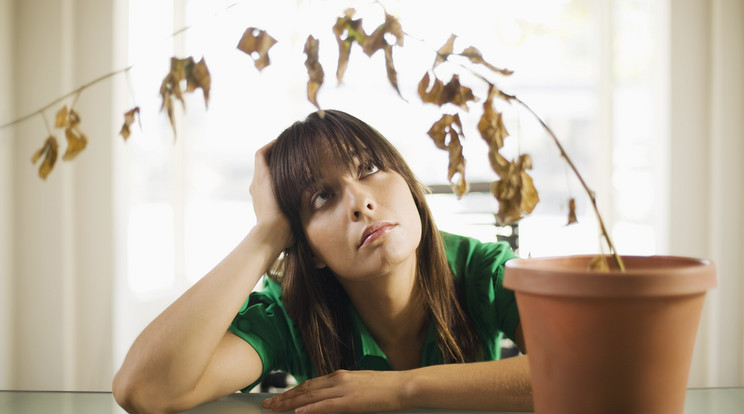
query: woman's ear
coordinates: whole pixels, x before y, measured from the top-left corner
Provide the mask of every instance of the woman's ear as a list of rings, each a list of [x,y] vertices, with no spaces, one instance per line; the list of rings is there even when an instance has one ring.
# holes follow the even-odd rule
[[[316,256],[313,257],[314,264],[317,269],[322,269],[328,266],[318,257]]]

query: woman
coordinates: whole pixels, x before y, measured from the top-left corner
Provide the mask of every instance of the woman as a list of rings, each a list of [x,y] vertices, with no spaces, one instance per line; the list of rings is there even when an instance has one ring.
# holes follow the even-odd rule
[[[324,118],[313,112],[304,122],[295,123],[274,141],[257,152],[251,192],[258,224],[226,258],[153,321],[135,341],[113,383],[114,397],[130,412],[166,412],[183,410],[254,385],[269,371],[282,368],[303,382],[298,386],[263,403],[274,411],[294,410],[305,413],[392,410],[421,406],[464,409],[531,410],[531,397],[526,356],[498,360],[498,339],[503,331],[525,351],[513,294],[500,286],[504,260],[514,257],[503,243],[487,243],[436,231],[422,188],[396,150],[378,132],[360,120],[339,111],[326,111]],[[277,280],[266,278],[263,292],[250,293],[270,267]]]

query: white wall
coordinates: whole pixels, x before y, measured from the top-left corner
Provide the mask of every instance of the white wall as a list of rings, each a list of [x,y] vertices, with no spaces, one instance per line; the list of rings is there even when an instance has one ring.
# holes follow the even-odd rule
[[[691,386],[744,386],[744,307],[741,300],[744,295],[744,285],[741,280],[744,275],[744,163],[744,24],[744,2],[736,0],[669,0],[670,21],[669,36],[668,154],[669,202],[667,216],[669,253],[709,258],[717,264],[718,287],[709,293],[697,341],[690,382]]]
[[[711,21],[712,31],[711,54],[711,114],[709,128],[711,155],[709,159],[711,167],[711,206],[708,216],[711,232],[710,258],[717,262],[720,286],[714,293],[708,319],[715,328],[711,333],[717,347],[708,350],[709,365],[708,376],[710,384],[720,386],[744,384],[744,306],[741,301],[744,296],[744,220],[744,2],[735,0],[718,0],[713,3]]]
[[[11,230],[13,213],[13,186],[12,173],[14,169],[12,129],[0,129],[0,307],[0,338],[12,338],[13,333],[12,316],[13,302],[11,273],[13,267],[12,234]],[[5,114],[9,119],[0,118],[0,125],[14,116],[13,103],[12,73],[13,37],[13,21],[12,17],[13,9],[11,0],[0,0],[0,114]],[[13,376],[11,369],[12,353],[12,341],[6,340],[0,340],[0,390],[8,384]]]
[[[103,82],[82,92],[75,108],[82,118],[81,128],[89,139],[88,148],[72,163],[59,160],[46,181],[39,179],[35,168],[27,161],[48,135],[42,118],[38,116],[17,125],[13,130],[13,159],[22,161],[12,171],[15,227],[12,232],[15,260],[10,281],[15,302],[13,312],[13,352],[13,376],[6,388],[102,390],[110,388],[112,341],[113,232],[112,179],[112,146],[118,130],[111,116],[112,84]],[[14,105],[17,117],[32,112],[83,84],[112,71],[112,41],[113,1],[79,0],[16,0],[14,16],[15,52],[13,56],[15,93]],[[66,147],[63,131],[55,130],[62,153]],[[46,111],[47,118],[52,120],[61,103]]]

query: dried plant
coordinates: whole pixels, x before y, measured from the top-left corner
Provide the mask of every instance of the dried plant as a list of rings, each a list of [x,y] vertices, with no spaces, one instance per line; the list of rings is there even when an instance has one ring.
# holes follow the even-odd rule
[[[464,111],[470,111],[469,104],[483,100],[482,113],[476,127],[488,147],[488,159],[492,169],[499,178],[491,184],[491,192],[498,201],[499,207],[496,217],[499,224],[512,224],[531,213],[539,201],[538,193],[528,172],[533,166],[529,154],[522,154],[511,160],[502,152],[508,133],[501,113],[495,104],[497,100],[521,106],[531,113],[554,142],[589,197],[599,222],[601,232],[619,268],[625,269],[598,210],[594,192],[589,188],[552,130],[527,104],[515,96],[505,93],[486,77],[479,74],[473,67],[484,68],[497,76],[510,76],[512,71],[488,63],[477,48],[469,46],[455,53],[456,35],[452,35],[434,54],[434,64],[423,75],[417,87],[418,95],[422,102],[445,108],[453,106]],[[360,19],[354,19],[355,9],[346,9],[331,28],[337,41],[339,52],[336,74],[338,83],[342,84],[354,44],[358,45],[368,57],[380,50],[384,51],[386,75],[392,87],[403,98],[398,85],[397,74],[393,59],[393,47],[403,47],[405,35],[400,23],[395,17],[385,12],[384,22],[367,35]],[[206,108],[209,100],[211,78],[204,59],[196,63],[193,57],[181,58],[172,57],[169,71],[163,80],[160,90],[162,101],[161,110],[165,110],[175,133],[174,101],[179,100],[185,109],[184,94],[202,88]],[[468,190],[464,157],[462,150],[463,125],[459,113],[442,113],[441,118],[432,124],[427,133],[437,147],[448,152],[449,158],[447,176],[457,197],[462,197]],[[270,65],[269,51],[277,41],[264,30],[248,26],[238,43],[237,48],[251,56],[257,69],[261,71]],[[324,70],[318,58],[319,40],[309,35],[304,45],[305,63],[308,75],[307,98],[323,115],[323,110],[318,101],[318,94],[324,80]],[[71,161],[87,146],[87,137],[79,130],[80,118],[75,111],[64,106],[57,114],[55,127],[64,129],[68,147],[62,159]],[[454,57],[463,58],[467,64],[456,63],[457,67],[478,78],[487,85],[485,98],[476,96],[472,88],[461,84],[459,73],[455,73],[446,82],[436,76],[436,68]],[[55,166],[59,144],[51,132],[42,147],[33,154],[32,163],[44,157],[39,169],[39,176],[45,179]],[[130,127],[139,113],[139,108],[135,107],[125,113],[120,134],[126,141],[131,133]],[[569,201],[568,225],[576,222],[575,201],[572,197]],[[608,268],[602,255],[592,261],[592,268]],[[78,89],[77,94],[92,84],[129,69],[127,68],[104,76]],[[23,121],[27,116],[3,126]],[[37,112],[43,115],[43,111],[52,104]]]

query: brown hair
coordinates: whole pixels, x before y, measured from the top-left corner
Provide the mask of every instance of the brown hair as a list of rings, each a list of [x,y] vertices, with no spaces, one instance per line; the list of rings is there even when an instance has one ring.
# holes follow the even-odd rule
[[[397,150],[376,130],[362,121],[344,112],[327,109],[323,118],[316,112],[286,129],[277,139],[271,153],[269,163],[275,192],[279,206],[290,221],[296,243],[285,252],[282,262],[281,277],[283,299],[289,314],[298,327],[317,375],[323,375],[339,369],[355,369],[354,348],[350,319],[346,307],[345,292],[329,268],[317,269],[313,264],[312,253],[301,223],[299,206],[304,192],[318,181],[315,175],[330,157],[338,162],[339,168],[354,168],[357,162],[372,163],[382,170],[391,170],[400,174],[408,184],[422,222],[422,237],[417,250],[416,286],[437,333],[437,342],[446,362],[469,362],[479,358],[481,351],[477,335],[470,319],[460,304],[453,275],[446,258],[443,243],[425,199],[425,188],[416,178]]]

